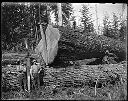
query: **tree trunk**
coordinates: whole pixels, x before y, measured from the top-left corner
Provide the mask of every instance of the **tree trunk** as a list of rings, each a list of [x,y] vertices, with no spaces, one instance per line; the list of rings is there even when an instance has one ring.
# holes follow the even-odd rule
[[[122,61],[126,59],[126,47],[125,43],[122,42],[114,39],[112,39],[102,35],[97,35],[93,33],[85,33],[75,32],[72,30],[60,27],[60,31],[61,37],[59,41],[59,44],[58,53],[55,59],[55,61],[58,61],[58,59],[66,61],[69,60],[79,60],[84,59],[97,58],[101,58],[105,56],[105,51],[108,50],[113,53],[119,57],[118,61]]]
[[[58,10],[58,25],[61,26],[62,26],[62,14],[61,3],[59,3],[57,4]]]
[[[35,26],[35,43],[37,46],[37,40],[38,42],[37,35],[37,26]]]
[[[50,12],[50,8],[48,4],[47,9],[47,13],[48,19],[48,23],[51,24]]]

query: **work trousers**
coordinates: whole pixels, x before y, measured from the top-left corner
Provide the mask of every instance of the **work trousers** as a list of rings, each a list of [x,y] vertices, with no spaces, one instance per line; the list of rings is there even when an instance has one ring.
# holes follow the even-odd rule
[[[37,89],[35,88],[39,89],[40,88],[40,84],[39,73],[34,73],[32,74],[34,78],[32,79],[31,77],[32,83],[32,89]]]
[[[19,78],[20,90],[27,90],[27,73],[25,72],[20,72],[19,74]]]

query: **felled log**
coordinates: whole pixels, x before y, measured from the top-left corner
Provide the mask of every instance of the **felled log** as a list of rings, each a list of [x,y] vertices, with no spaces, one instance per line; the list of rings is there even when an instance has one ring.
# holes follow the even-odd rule
[[[27,52],[26,54],[22,54],[12,53],[14,54],[11,53],[9,54],[2,54],[2,66],[5,66],[9,64],[14,65],[19,65],[19,62],[17,61],[24,60],[24,62],[28,62],[26,60]],[[37,58],[37,54],[31,54],[30,59],[31,63],[34,58],[36,59]]]
[[[121,61],[126,59],[126,46],[124,42],[118,41],[114,39],[112,39],[102,35],[96,35],[95,33],[91,33],[87,34],[88,33],[83,33],[75,31],[75,33],[73,30],[64,28],[60,27],[62,28],[59,28],[61,36],[60,40],[59,41],[59,46],[58,53],[56,57],[55,61],[64,60],[79,60],[91,58],[99,58],[103,57],[106,50],[106,49],[118,56],[120,58],[116,61]]]
[[[97,81],[97,86],[102,87],[110,85],[108,84],[114,85],[123,81],[120,80],[124,80],[126,84],[127,80],[127,70],[126,63],[122,63],[124,64],[117,64],[101,65],[92,65],[94,66],[84,65],[76,68],[72,67],[64,69],[65,68],[53,69],[49,68],[47,72],[45,73],[48,74],[44,77],[44,81],[46,85],[52,85],[64,87],[80,87],[88,85],[86,86],[94,87]]]
[[[106,86],[109,84],[115,85],[117,83],[124,82],[124,80],[126,84],[127,80],[127,66],[126,62],[121,62],[123,63],[104,65],[88,65],[76,66],[72,66],[65,68],[45,68],[45,75],[43,79],[45,86],[49,86],[51,85],[65,87],[72,87],[70,86],[77,87],[87,86],[94,87],[95,85],[97,80],[97,87],[101,87]],[[17,90],[20,88],[18,78],[19,72],[17,72],[17,65],[9,67],[3,68],[2,69],[2,87],[3,91],[13,90]]]

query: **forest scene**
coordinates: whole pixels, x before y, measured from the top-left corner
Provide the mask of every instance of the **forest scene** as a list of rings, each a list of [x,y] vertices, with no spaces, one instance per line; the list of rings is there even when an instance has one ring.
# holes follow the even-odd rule
[[[90,7],[91,3],[82,3],[79,11],[81,15],[79,20],[77,20],[77,16],[75,16],[74,3],[55,3],[33,2],[2,2],[1,5],[1,48],[2,54],[1,65],[2,69],[1,84],[1,99],[4,100],[127,100],[127,61],[126,57],[127,53],[127,13],[125,18],[123,18],[124,12],[126,8],[127,4],[121,4],[121,12],[120,16],[113,11],[110,18],[109,14],[103,14],[102,24],[102,28],[100,28],[100,18],[98,21],[98,7],[96,2],[94,8],[96,19],[94,22],[94,16],[90,12],[92,8]],[[35,78],[31,74],[32,66],[39,67],[40,71],[36,74],[39,76]],[[20,66],[24,66],[26,71],[21,70]],[[107,7],[107,4],[99,4],[99,5],[103,5]],[[45,55],[49,53],[51,55]],[[48,60],[46,62],[46,56]],[[52,40],[54,41],[47,41]]]

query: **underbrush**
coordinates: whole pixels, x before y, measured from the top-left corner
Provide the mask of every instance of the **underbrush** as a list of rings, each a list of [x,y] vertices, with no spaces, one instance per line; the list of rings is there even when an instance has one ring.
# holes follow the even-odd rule
[[[123,88],[125,87],[120,85],[116,86],[118,85],[111,87],[97,88],[97,92],[95,96],[95,89],[94,87],[90,87],[88,86],[75,88],[73,87],[69,87],[63,88],[65,87],[60,87],[53,89],[49,88],[51,87],[45,86],[46,87],[42,86],[41,85],[41,89],[39,90],[33,91],[29,94],[28,92],[21,92],[11,91],[6,93],[2,93],[2,97],[3,101],[5,99],[14,99],[12,100],[20,99],[24,100],[28,99],[35,100],[127,100],[127,93],[126,95],[127,89]]]

